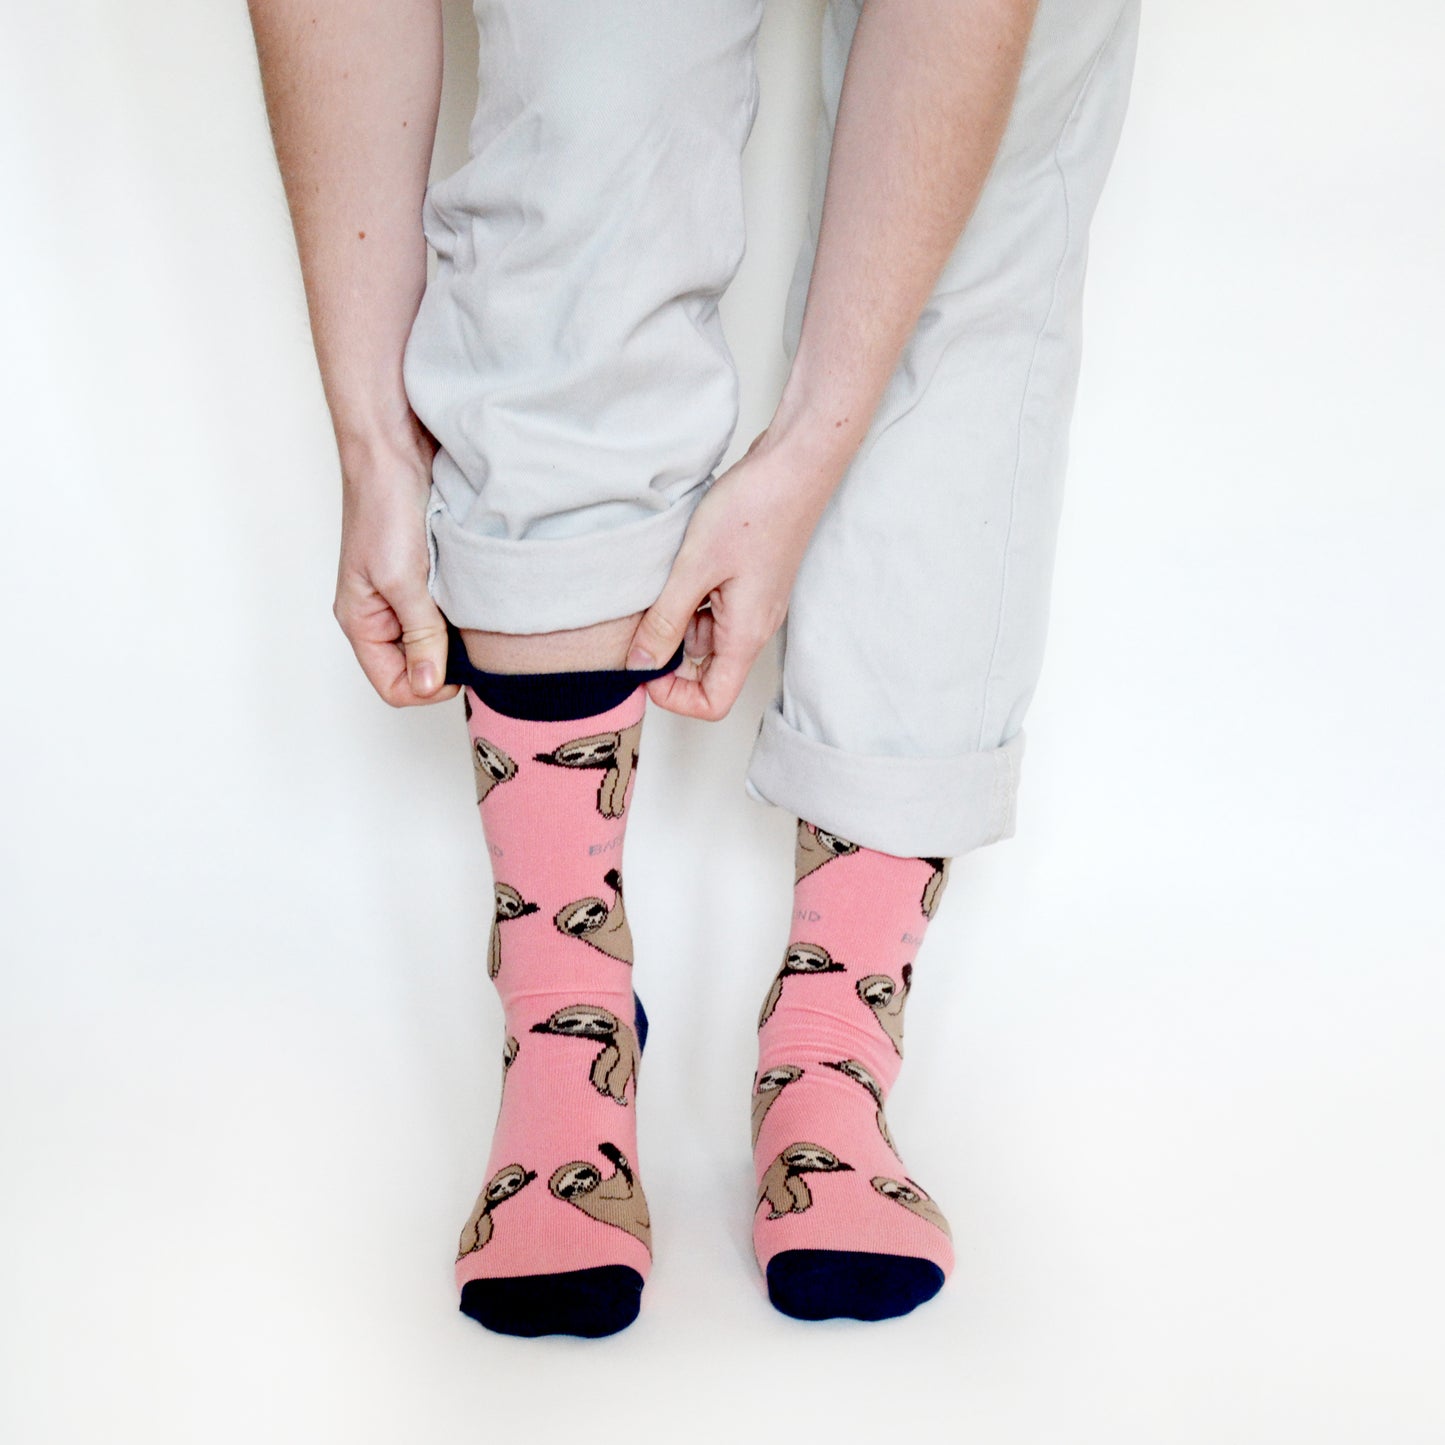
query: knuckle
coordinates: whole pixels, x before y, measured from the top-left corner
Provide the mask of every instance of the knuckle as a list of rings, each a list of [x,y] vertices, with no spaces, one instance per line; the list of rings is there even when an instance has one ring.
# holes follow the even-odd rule
[[[400,640],[404,648],[411,649],[439,641],[444,635],[444,628],[429,621],[421,625],[403,628]]]
[[[678,630],[672,618],[671,608],[663,609],[656,605],[644,616],[641,626],[642,632],[651,640],[662,640]]]
[[[405,570],[392,566],[379,569],[374,575],[374,584],[379,592],[390,601],[404,594],[409,590],[412,580]]]

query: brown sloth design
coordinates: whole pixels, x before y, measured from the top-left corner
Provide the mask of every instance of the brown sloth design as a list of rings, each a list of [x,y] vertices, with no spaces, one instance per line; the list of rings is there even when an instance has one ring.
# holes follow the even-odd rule
[[[472,756],[476,788],[476,799],[479,804],[483,802],[493,788],[515,777],[517,772],[517,764],[507,753],[483,737],[478,736],[472,739]]]
[[[881,1136],[892,1152],[897,1155],[898,1151],[888,1128],[884,1111],[884,1098],[881,1085],[874,1075],[858,1060],[852,1058],[835,1061],[824,1061],[824,1066],[839,1072],[865,1088],[873,1098],[877,1107],[876,1120]]]
[[[835,858],[858,852],[858,845],[799,819],[797,827],[795,845],[795,883],[800,882],[807,876]]]
[[[531,1032],[586,1040],[601,1045],[591,1065],[590,1081],[597,1091],[626,1106],[625,1087],[638,1071],[640,1052],[634,1030],[606,1009],[586,1004],[577,1004],[556,1010],[545,1021],[533,1025]]]
[[[758,1029],[762,1027],[773,1014],[781,998],[784,983],[788,978],[800,975],[845,972],[845,965],[834,960],[825,948],[818,945],[806,943],[792,943],[786,950],[783,962],[763,1002],[758,1021]]]
[[[883,1176],[875,1176],[871,1180],[872,1187],[881,1195],[894,1201],[939,1229],[951,1238],[951,1231],[947,1221],[935,1202],[930,1196],[911,1180],[900,1181]]]
[[[499,1170],[485,1186],[479,1195],[471,1215],[463,1229],[459,1243],[458,1259],[483,1248],[493,1238],[493,1210],[536,1179],[536,1174],[518,1164],[511,1164]]]
[[[502,1084],[504,1089],[507,1076],[519,1053],[519,1043],[515,1037],[508,1035],[504,1044],[502,1059],[503,1072],[502,1077]]]
[[[903,1051],[904,1008],[911,985],[912,964],[903,964],[901,971],[901,988],[887,974],[872,974],[860,980],[856,986],[859,997],[872,1011],[901,1058]]]
[[[537,912],[539,906],[535,903],[525,901],[517,890],[504,883],[495,883],[494,888],[494,916],[488,944],[488,976],[496,980],[501,968],[501,924]]]
[[[627,788],[638,761],[642,721],[615,732],[586,736],[563,743],[551,752],[535,754],[535,761],[568,768],[605,770],[598,790],[597,805],[600,815],[609,818],[621,818],[625,812]]]
[[[633,943],[624,908],[621,873],[616,869],[610,869],[602,880],[615,893],[614,903],[610,908],[601,898],[587,897],[566,905],[555,915],[554,922],[559,931],[569,936],[578,938],[621,962],[631,965],[633,961]]]
[[[773,1220],[790,1213],[800,1213],[811,1207],[813,1199],[804,1175],[809,1173],[852,1171],[852,1166],[839,1160],[835,1154],[819,1145],[800,1140],[782,1150],[765,1172],[760,1183],[757,1206],[767,1203],[770,1207],[766,1219]]]
[[[598,1221],[624,1230],[640,1240],[650,1253],[650,1223],[645,1197],[626,1158],[615,1144],[604,1142],[597,1146],[599,1153],[613,1165],[614,1173],[604,1178],[598,1166],[588,1161],[576,1161],[560,1166],[549,1179],[549,1189],[554,1196],[570,1204]]]
[[[935,914],[948,879],[948,871],[951,860],[946,858],[927,858],[922,860],[931,866],[932,871],[924,886],[921,898],[921,912],[926,919],[932,919]]]
[[[756,1148],[763,1121],[770,1108],[784,1089],[803,1075],[804,1069],[795,1065],[782,1065],[767,1070],[756,1076],[751,1114],[752,1145]]]

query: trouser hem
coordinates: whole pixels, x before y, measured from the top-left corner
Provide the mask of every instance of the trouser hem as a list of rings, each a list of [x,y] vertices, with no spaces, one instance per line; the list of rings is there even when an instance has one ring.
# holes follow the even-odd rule
[[[536,634],[584,627],[648,609],[662,591],[691,515],[707,489],[705,481],[655,515],[604,531],[562,538],[530,539],[501,538],[469,531],[458,523],[434,489],[426,515],[429,556],[428,591],[446,617],[458,627],[513,634]]]
[[[866,755],[848,752],[810,738],[788,724],[776,699],[764,714],[745,778],[745,791],[756,800],[771,804],[864,847],[904,857],[953,857],[1014,835],[1020,764],[1025,743],[1022,731],[997,748],[942,757]]]

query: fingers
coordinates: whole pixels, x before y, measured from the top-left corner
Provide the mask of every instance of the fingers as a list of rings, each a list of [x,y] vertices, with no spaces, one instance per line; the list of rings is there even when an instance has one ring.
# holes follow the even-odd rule
[[[709,721],[718,721],[725,717],[740,694],[754,657],[743,658],[715,654],[699,672],[695,679],[674,673],[648,684],[649,695],[658,705],[681,715]]]
[[[675,559],[672,571],[656,601],[642,616],[635,631],[628,653],[626,667],[634,669],[647,669],[662,665],[673,655],[687,630],[699,604],[708,596],[713,582],[690,564],[685,548]]]
[[[713,651],[713,632],[714,620],[710,609],[695,612],[688,625],[684,638],[684,662],[700,666],[707,661]]]
[[[455,685],[441,685],[445,673],[446,641],[445,622],[428,595],[426,601],[435,619],[404,588],[392,589],[408,596],[401,605],[412,624],[406,627],[399,612],[378,589],[353,581],[342,581],[333,610],[369,682],[385,702],[398,708],[448,700],[459,691]]]
[[[687,662],[674,672],[647,685],[650,698],[659,705],[678,714],[703,720],[716,721],[725,717],[740,694],[752,664],[766,639],[755,643],[722,646],[697,662]]]
[[[429,701],[442,686],[446,669],[448,642],[445,619],[422,583],[401,589],[388,598],[401,626],[400,643],[404,654],[407,679],[413,696]]]
[[[422,450],[367,452],[347,475],[343,493],[342,533],[334,613],[370,682],[385,702],[398,707],[441,701],[457,695],[457,687],[444,685],[447,651],[446,621],[428,593],[428,552],[425,517],[430,477],[430,453]]]
[[[715,722],[725,716],[739,697],[755,659],[782,622],[787,606],[765,593],[759,594],[738,581],[721,586],[710,598],[710,610],[699,614],[694,625],[688,629],[684,664],[669,675],[647,684],[650,698],[660,706],[684,716]]]

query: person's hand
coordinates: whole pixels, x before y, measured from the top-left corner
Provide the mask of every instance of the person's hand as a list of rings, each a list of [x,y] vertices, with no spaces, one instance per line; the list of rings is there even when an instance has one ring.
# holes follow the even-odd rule
[[[457,685],[443,686],[448,644],[444,617],[427,591],[428,553],[424,522],[430,482],[429,447],[374,449],[343,459],[343,523],[334,613],[370,683],[389,705],[401,707],[444,701],[457,695]]]
[[[784,619],[793,582],[812,533],[842,469],[839,459],[811,456],[789,444],[773,441],[766,431],[753,441],[746,454],[714,482],[695,510],[662,592],[639,621],[628,658],[629,667],[646,668],[664,664],[684,641],[684,661],[676,671],[648,684],[649,695],[658,705],[682,715],[709,720],[722,719],[737,699],[752,663]]]

